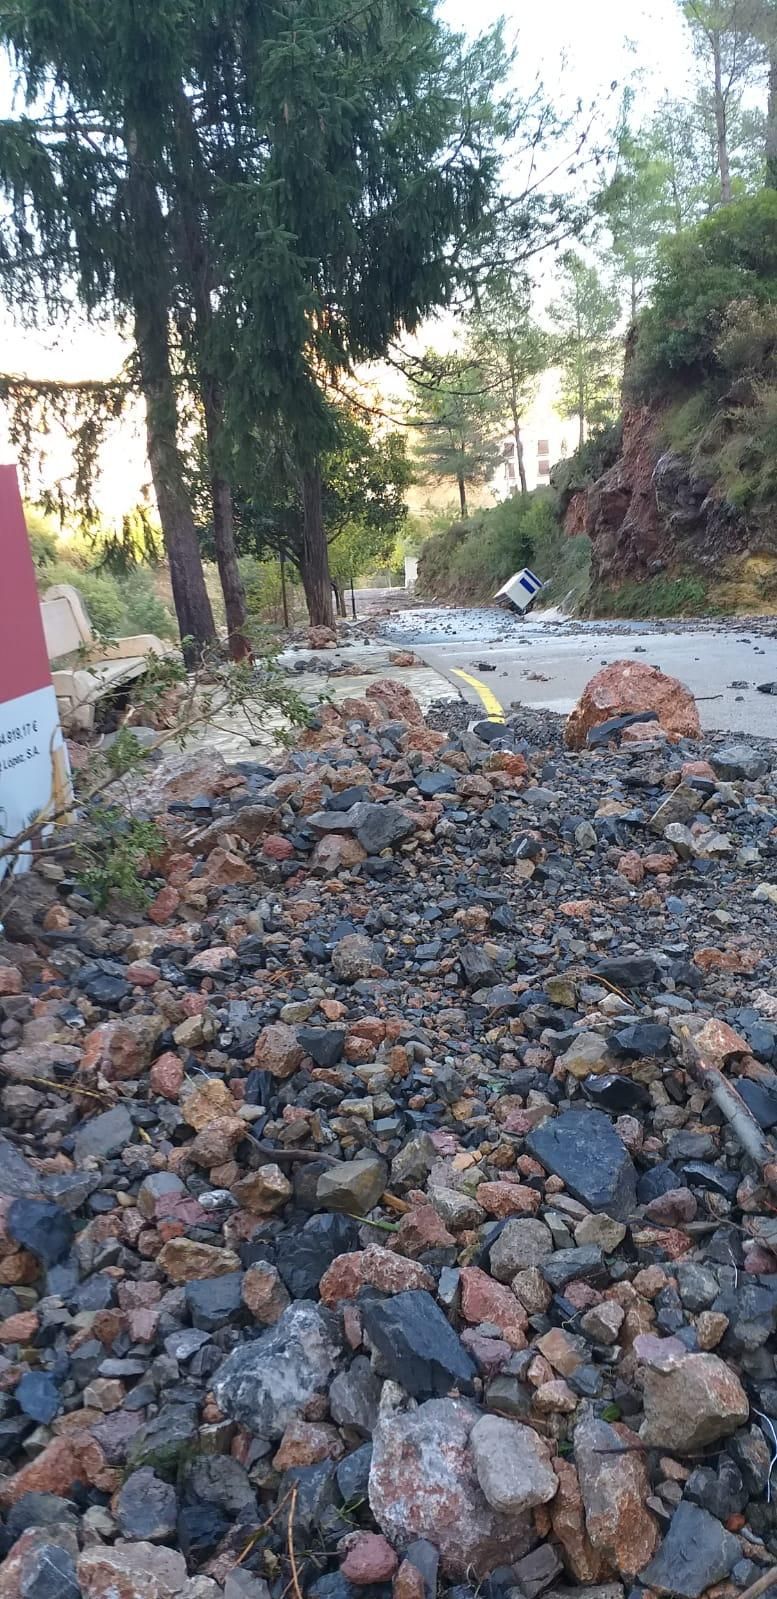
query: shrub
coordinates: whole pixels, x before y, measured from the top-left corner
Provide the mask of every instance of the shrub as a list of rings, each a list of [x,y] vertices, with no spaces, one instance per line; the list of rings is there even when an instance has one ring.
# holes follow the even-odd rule
[[[551,472],[551,484],[558,497],[559,509],[562,517],[575,493],[585,490],[614,465],[620,452],[622,441],[622,423],[618,420],[592,434],[573,455],[556,463]]]
[[[611,590],[598,589],[593,597],[591,613],[596,616],[616,616],[646,619],[657,617],[709,615],[716,609],[710,603],[705,582],[695,574],[661,575],[647,581],[629,582]]]
[[[677,383],[719,380],[722,370],[718,350],[731,305],[747,301],[760,308],[777,300],[777,192],[767,190],[726,206],[662,247],[651,304],[641,317],[635,355],[627,374],[627,383],[633,394],[650,399],[660,396]]]
[[[456,522],[445,532],[427,541],[419,563],[418,593],[443,599],[489,600],[511,575],[527,564],[549,584],[542,599],[552,604],[566,598],[572,590],[578,599],[587,589],[591,547],[587,538],[568,539],[559,520],[554,493],[543,488],[526,497],[516,496],[491,509],[478,512],[466,522]]]
[[[68,584],[75,588],[81,596],[94,631],[104,637],[114,638],[120,636],[125,615],[120,589],[117,580],[108,574],[83,571],[66,560],[61,559],[46,567],[41,574],[41,586],[44,591],[53,586]]]
[[[152,572],[147,568],[137,567],[120,580],[120,596],[123,602],[126,626],[121,630],[129,634],[153,634],[161,638],[175,639],[178,635],[177,625],[170,611],[156,592]]]

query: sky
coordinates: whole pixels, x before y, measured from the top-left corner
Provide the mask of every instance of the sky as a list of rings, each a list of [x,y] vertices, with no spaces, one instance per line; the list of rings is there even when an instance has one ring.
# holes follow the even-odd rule
[[[516,48],[516,83],[527,91],[540,76],[550,98],[568,110],[579,98],[587,110],[595,102],[605,113],[611,100],[619,100],[624,84],[638,74],[636,116],[648,115],[665,92],[679,97],[688,92],[692,61],[687,36],[674,0],[525,0],[441,0],[441,13],[453,29],[472,34],[504,17],[506,42]],[[75,326],[40,336],[18,328],[0,306],[0,366],[6,371],[61,378],[109,378],[120,369],[126,350],[116,332]],[[144,452],[142,418],[139,412],[106,446],[99,500],[109,520],[118,519],[138,501],[149,475]],[[10,80],[0,67],[0,117],[10,114]],[[52,439],[52,471],[64,470],[64,452]],[[12,455],[0,418],[0,461]]]

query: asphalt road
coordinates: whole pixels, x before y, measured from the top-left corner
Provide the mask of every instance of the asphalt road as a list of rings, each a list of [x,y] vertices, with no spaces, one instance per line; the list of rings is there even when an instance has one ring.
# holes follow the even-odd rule
[[[682,631],[671,631],[671,622],[654,631],[644,624],[571,623],[560,618],[530,618],[524,623],[497,609],[431,608],[406,611],[387,620],[384,637],[410,647],[459,689],[464,697],[493,715],[518,703],[569,713],[589,680],[603,665],[625,658],[642,659],[685,682],[697,698],[703,728],[777,738],[777,697],[758,693],[757,684],[777,681],[777,619],[769,625],[770,636],[746,625],[721,628],[709,623]]]

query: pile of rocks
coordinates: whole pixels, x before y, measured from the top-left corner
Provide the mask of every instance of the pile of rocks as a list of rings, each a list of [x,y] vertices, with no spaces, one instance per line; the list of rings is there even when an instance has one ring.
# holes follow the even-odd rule
[[[688,1067],[698,1058],[723,1070],[767,1139],[777,1124],[777,991],[774,974],[777,885],[777,767],[770,749],[666,740],[654,723],[624,731],[623,743],[569,753],[547,720],[434,730],[399,684],[375,682],[366,699],[327,709],[277,768],[178,757],[134,798],[156,816],[169,841],[148,915],[99,916],[61,864],[27,878],[9,908],[0,947],[0,1339],[0,1599],[309,1599],[558,1598],[736,1598],[777,1561],[777,1216],[768,1177]]]

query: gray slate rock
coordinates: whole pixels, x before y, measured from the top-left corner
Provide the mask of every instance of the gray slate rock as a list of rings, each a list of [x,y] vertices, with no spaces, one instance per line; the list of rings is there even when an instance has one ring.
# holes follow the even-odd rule
[[[677,1508],[664,1541],[657,1553],[640,1575],[643,1584],[662,1593],[676,1595],[678,1599],[697,1599],[711,1586],[726,1579],[741,1556],[740,1540],[729,1533],[717,1519],[701,1508],[685,1500]]]
[[[38,1195],[41,1190],[41,1180],[40,1175],[8,1139],[0,1133],[0,1194],[14,1198]]]
[[[314,1395],[327,1389],[342,1363],[342,1351],[336,1318],[322,1307],[309,1301],[299,1301],[285,1310],[276,1325],[257,1338],[233,1350],[218,1370],[213,1383],[217,1403],[225,1414],[248,1428],[255,1436],[269,1440],[280,1438],[287,1425],[302,1413],[307,1403]]]
[[[382,1383],[372,1368],[370,1361],[364,1356],[357,1356],[346,1371],[340,1373],[333,1379],[329,1392],[329,1406],[332,1417],[338,1425],[351,1428],[367,1438],[372,1436],[377,1419]]]
[[[177,1499],[174,1487],[157,1476],[151,1468],[143,1468],[128,1476],[118,1495],[115,1514],[122,1536],[128,1539],[163,1542],[175,1536],[177,1520]]]
[[[594,1212],[603,1211],[617,1219],[625,1219],[633,1214],[636,1201],[637,1174],[630,1156],[607,1116],[596,1110],[572,1109],[533,1130],[526,1139],[527,1150],[550,1172],[561,1177],[571,1195]]]
[[[375,1153],[365,1152],[352,1161],[344,1161],[328,1166],[318,1179],[315,1196],[320,1204],[331,1210],[360,1215],[365,1215],[377,1204],[387,1186],[388,1170],[386,1163]]]
[[[76,1163],[88,1158],[102,1159],[121,1152],[132,1140],[134,1126],[131,1115],[125,1106],[119,1105],[82,1124],[75,1138],[75,1155]]]
[[[769,772],[773,763],[770,756],[746,743],[733,742],[710,752],[709,760],[717,776],[726,781],[734,781],[743,779],[753,781]]]
[[[362,1306],[362,1321],[369,1340],[378,1351],[390,1377],[415,1398],[444,1397],[455,1386],[467,1394],[471,1394],[477,1369],[461,1341],[431,1295],[423,1290],[411,1290],[396,1294],[385,1300],[366,1300]]]

